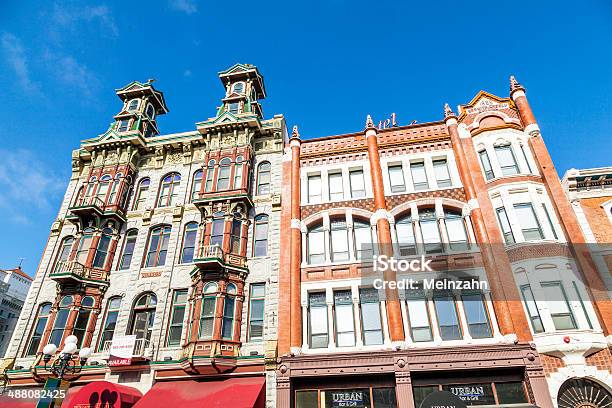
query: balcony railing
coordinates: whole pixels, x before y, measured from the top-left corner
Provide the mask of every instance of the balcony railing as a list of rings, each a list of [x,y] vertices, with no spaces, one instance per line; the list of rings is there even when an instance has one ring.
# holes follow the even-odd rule
[[[108,281],[109,272],[101,268],[87,267],[76,261],[65,261],[63,262],[59,262],[51,274],[51,278],[58,279],[70,279],[75,277],[78,278],[90,280],[104,281]]]
[[[224,252],[219,245],[215,244],[216,245],[203,245],[198,248],[197,256],[195,257],[194,262],[199,263],[205,263],[209,260],[217,260],[224,263],[233,265],[235,266],[244,267],[246,262],[245,257],[236,254]]]
[[[90,215],[95,212],[99,215],[106,214],[124,216],[125,214],[125,209],[115,203],[106,203],[104,200],[97,196],[90,196],[86,197],[79,197],[69,209],[73,214],[79,216],[86,215]]]
[[[135,339],[135,343],[132,352],[132,358],[147,358],[150,356],[151,352],[150,348],[151,344],[149,340],[143,338]],[[112,343],[112,339],[104,342],[103,347],[101,352],[106,355],[109,355]]]
[[[96,196],[88,196],[86,197],[81,197],[76,200],[74,204],[71,208],[88,207],[96,207],[100,209],[103,209],[105,205],[105,202],[100,198]]]

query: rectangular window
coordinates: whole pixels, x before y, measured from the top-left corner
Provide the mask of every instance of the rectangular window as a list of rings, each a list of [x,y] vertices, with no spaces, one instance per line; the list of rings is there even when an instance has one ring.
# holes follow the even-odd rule
[[[514,244],[515,240],[512,231],[507,215],[506,211],[504,207],[501,207],[496,209],[497,216],[500,226],[503,237],[506,244]]]
[[[222,337],[225,339],[231,339],[233,336],[233,324],[234,320],[235,300],[233,297],[226,296],[224,300],[223,318],[222,325]]]
[[[481,165],[485,174],[485,178],[486,180],[490,180],[494,178],[494,174],[492,168],[488,154],[486,150],[483,150],[478,153],[480,159]]]
[[[202,302],[202,308],[200,321],[199,336],[201,338],[210,338],[213,334],[216,299],[216,295],[208,295],[203,297]]]
[[[110,298],[107,308],[107,312],[98,346],[98,352],[101,352],[104,348],[104,344],[109,341],[113,339],[119,312],[119,308],[121,303],[121,297],[116,297],[111,299]]]
[[[131,233],[133,232],[127,234],[123,252],[120,264],[119,270],[129,269],[133,255],[136,241],[137,237],[137,233]]]
[[[593,326],[591,320],[587,311],[586,306],[584,300],[583,300],[577,285],[575,281],[572,281],[572,283],[577,299],[580,303],[582,311],[589,327],[589,329],[593,329]]]
[[[325,233],[322,227],[311,230],[308,234],[308,262],[311,264],[316,264],[325,262]]]
[[[544,236],[541,227],[531,203],[524,203],[522,204],[515,204],[514,207],[525,241],[539,240],[544,239]]]
[[[433,161],[433,166],[438,188],[444,188],[449,187],[452,185],[449,171],[447,161],[447,159],[437,159]]]
[[[318,293],[313,293],[309,294],[309,328],[310,348],[326,348],[328,345],[328,317],[326,300],[326,296],[325,292],[320,292]]]
[[[362,198],[366,196],[365,187],[364,174],[362,169],[358,169],[349,171],[349,176],[351,192],[351,198]]]
[[[565,330],[576,329],[577,327],[571,308],[564,289],[560,282],[541,282],[544,298],[546,299],[553,322],[556,330]]]
[[[120,132],[124,132],[128,130],[129,126],[129,120],[120,120],[118,126],[117,131]]]
[[[522,285],[521,288],[521,294],[527,310],[528,314],[532,327],[534,333],[540,333],[544,331],[542,322],[537,305],[534,298],[530,285]]]
[[[396,229],[398,245],[399,245],[400,255],[404,257],[416,254],[416,246],[413,226],[412,222],[410,218],[406,219],[406,218],[396,224]]]
[[[429,187],[424,162],[415,162],[410,164],[410,167],[414,186],[414,190],[417,191],[427,190]]]
[[[525,147],[522,143],[520,146],[520,147],[522,154],[523,157],[526,163],[529,173],[533,173],[529,160],[528,160],[526,152]]]
[[[249,341],[258,342],[263,340],[264,321],[265,299],[265,284],[261,283],[250,285],[249,308],[248,335]]]
[[[362,288],[360,291],[360,304],[362,328],[362,337],[364,345],[374,345],[383,344],[383,337],[381,315],[379,298],[377,289],[373,288]]]
[[[477,339],[482,338],[488,338],[492,337],[491,326],[482,293],[474,293],[472,294],[463,294],[461,297],[468,325],[469,332],[472,337]]]
[[[452,250],[467,250],[468,247],[467,242],[467,235],[464,220],[461,216],[457,215],[451,215],[447,214],[445,219],[445,223],[448,237],[449,245]]]
[[[373,253],[373,248],[371,228],[369,224],[358,222],[354,222],[353,226],[354,236],[354,241],[356,258],[360,260],[371,260]]]
[[[167,338],[167,346],[176,346],[180,344],[183,326],[183,322],[187,305],[188,295],[187,289],[181,289],[179,290],[175,290],[173,295],[172,308]]]
[[[41,316],[37,321],[32,334],[29,348],[27,354],[29,356],[35,355],[37,352],[48,320],[48,316]]]
[[[234,103],[229,103],[228,107],[228,111],[231,113],[235,114],[239,113],[239,103],[237,102],[232,102]]]
[[[343,200],[344,196],[343,189],[343,182],[342,173],[330,173],[328,176],[329,191],[330,201],[336,201]]]
[[[344,220],[331,220],[331,257],[332,262],[339,262],[348,261],[349,259],[348,231],[346,223]]]
[[[307,186],[308,190],[308,203],[320,203],[322,198],[322,194],[321,177],[320,175],[308,175],[308,182]]]
[[[442,245],[438,223],[434,209],[426,209],[419,213],[421,232],[426,253],[437,253],[442,252]]]
[[[458,318],[455,300],[452,295],[442,292],[434,295],[434,304],[436,311],[440,333],[442,340],[458,340],[462,339],[462,334]]]
[[[433,339],[429,315],[427,300],[422,289],[406,290],[408,317],[412,340],[416,342],[432,341]]]
[[[405,181],[403,172],[403,168],[401,164],[396,165],[392,165],[388,167],[388,171],[391,189],[391,192],[402,192],[406,191]]]
[[[548,222],[550,228],[553,234],[555,240],[559,239],[556,231],[551,217],[546,205],[543,202],[542,204],[542,208],[544,212]]]
[[[517,174],[519,173],[518,166],[514,154],[510,145],[504,146],[497,146],[494,148],[503,175],[505,176]]]
[[[64,330],[68,317],[70,310],[68,309],[59,309],[56,314],[54,325],[49,338],[49,343],[52,343],[56,345],[59,345],[62,339]]]
[[[355,346],[355,341],[354,318],[351,290],[334,291],[334,312],[336,335],[336,344],[338,347]]]
[[[78,346],[81,347],[84,340],[85,335],[89,321],[91,310],[89,309],[80,309],[78,312],[77,317],[75,321],[73,329],[72,334],[76,336],[78,340]]]

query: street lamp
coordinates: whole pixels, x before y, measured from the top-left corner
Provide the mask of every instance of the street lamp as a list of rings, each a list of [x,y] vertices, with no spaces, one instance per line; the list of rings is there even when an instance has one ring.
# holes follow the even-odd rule
[[[44,368],[53,373],[58,379],[66,380],[68,376],[77,374],[81,371],[92,351],[90,347],[82,348],[76,355],[78,338],[72,334],[66,338],[64,348],[56,358],[51,362],[52,357],[56,354],[58,348],[56,345],[51,343],[46,345],[43,349],[44,358]]]

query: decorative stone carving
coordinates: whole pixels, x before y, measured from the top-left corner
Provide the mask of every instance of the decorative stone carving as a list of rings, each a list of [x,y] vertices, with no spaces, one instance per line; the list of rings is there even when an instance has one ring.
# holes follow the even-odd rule
[[[163,146],[157,146],[155,150],[155,167],[157,168],[161,168],[163,167],[164,157],[164,150]]]
[[[52,235],[56,235],[59,234],[62,228],[63,224],[63,220],[59,218],[52,224],[51,229],[51,233]]]
[[[182,147],[183,151],[183,164],[187,165],[187,164],[191,163],[192,159],[193,149],[192,150],[192,145],[188,143],[185,144],[184,143]]]
[[[172,211],[173,221],[178,221],[179,223],[181,219],[183,214],[184,208],[183,206],[175,206]]]

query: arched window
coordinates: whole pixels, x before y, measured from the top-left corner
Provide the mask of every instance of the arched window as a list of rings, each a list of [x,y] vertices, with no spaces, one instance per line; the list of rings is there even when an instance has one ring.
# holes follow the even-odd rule
[[[134,305],[129,333],[135,335],[137,339],[143,339],[150,340],[154,323],[157,300],[156,295],[152,293],[145,293],[138,297]]]
[[[124,175],[121,173],[117,173],[114,178],[111,189],[110,195],[108,200],[108,204],[111,205],[116,204],[115,201],[118,189],[120,185],[121,179]]]
[[[51,307],[52,307],[51,303],[42,303],[38,309],[37,316],[34,324],[33,329],[31,334],[30,343],[28,347],[26,355],[29,356],[36,354],[40,345],[44,332],[45,328],[47,324],[50,313]]]
[[[131,263],[133,256],[136,242],[138,233],[137,229],[131,229],[126,232],[122,256],[120,261],[119,270],[125,270],[130,268]]]
[[[257,195],[270,194],[271,170],[271,166],[270,162],[265,161],[258,165],[257,180]]]
[[[56,313],[55,318],[54,324],[49,338],[49,343],[53,344],[60,347],[64,332],[65,326],[69,316],[70,312],[70,308],[73,303],[73,297],[68,295],[63,297],[60,301],[58,309]]]
[[[178,191],[180,184],[181,176],[177,173],[171,173],[164,177],[161,184],[158,203],[158,207],[168,207],[176,204],[176,200],[178,196]]]
[[[203,176],[203,171],[199,170],[194,173],[193,177],[191,195],[191,201],[198,199],[201,187]]]
[[[102,233],[97,245],[96,252],[94,257],[93,266],[95,268],[104,268],[113,232],[111,228],[105,228]]]
[[[95,304],[94,298],[90,296],[86,296],[82,298],[81,302],[74,325],[72,334],[76,336],[78,340],[77,345],[82,348],[85,337],[91,314],[92,309]]]
[[[74,237],[68,236],[63,239],[58,253],[54,270],[58,270],[62,267],[64,263],[68,261],[72,248],[74,241]]]
[[[106,202],[106,198],[110,184],[112,179],[110,175],[105,175],[100,178],[98,188],[96,193],[96,197],[99,199],[104,203]]]
[[[421,230],[423,244],[426,252],[429,253],[437,253],[442,252],[442,243],[437,219],[435,209],[431,208],[423,209],[424,210],[419,209],[419,222]]]
[[[226,291],[226,295],[224,299],[224,303],[222,325],[222,338],[227,339],[233,339],[233,332],[235,308],[235,296],[237,292],[236,286],[231,283],[227,285]]]
[[[233,187],[234,189],[238,189],[242,188],[242,184],[243,162],[243,157],[241,156],[236,157],[234,173]]]
[[[210,241],[210,246],[216,245],[222,248],[224,235],[225,223],[224,214],[221,212],[216,212],[213,216],[211,232]]]
[[[154,105],[149,104],[147,107],[146,112],[147,117],[151,119],[152,121],[155,117],[155,110],[153,106]]]
[[[171,230],[171,226],[167,225],[162,225],[152,229],[150,235],[145,267],[150,267],[163,266],[165,263],[169,239]]]
[[[79,241],[79,245],[76,256],[76,261],[84,266],[86,264],[91,246],[93,238],[93,232],[94,232],[93,228],[86,228],[81,236]]]
[[[128,111],[130,111],[130,112],[134,111],[138,108],[139,104],[139,100],[137,99],[132,99],[129,103],[128,107]]]
[[[219,163],[219,169],[217,179],[217,186],[216,190],[218,191],[227,190],[229,187],[230,176],[231,170],[231,160],[227,157],[222,159]]]
[[[372,233],[370,224],[359,220],[354,220],[353,224],[353,228],[355,251],[355,255],[357,259],[361,260],[365,259],[370,260],[373,256]]]
[[[98,345],[98,352],[102,351],[105,347],[105,343],[112,341],[118,318],[119,311],[121,303],[121,296],[116,296],[110,298],[107,303],[106,315],[102,327],[102,331]]]
[[[218,288],[217,284],[213,282],[209,282],[203,287],[202,307],[199,325],[199,338],[210,338],[213,336],[214,328],[214,320],[216,304],[216,300]]]
[[[331,237],[330,241],[331,245],[331,258],[332,262],[338,262],[349,261],[348,231],[346,221],[343,217],[337,219],[331,220]]]
[[[460,212],[444,209],[444,216],[449,244],[449,245],[452,250],[466,250],[468,246],[468,243],[466,227],[462,216]]]
[[[215,160],[210,160],[208,163],[207,170],[205,188],[205,192],[211,192],[213,188],[214,175],[215,169]]]
[[[236,93],[240,93],[240,94],[244,93],[244,83],[242,82],[238,82],[233,85],[233,92]]]
[[[324,228],[322,224],[318,224],[309,230],[307,236],[308,263],[312,264],[316,264],[325,262],[326,253],[325,248],[325,233]]]
[[[234,220],[232,221],[232,225],[230,235],[230,252],[236,254],[240,254],[241,247],[242,223],[241,219],[239,214],[234,216]]]
[[[416,245],[413,222],[410,214],[399,219],[396,223],[397,240],[401,256],[408,256],[416,254]]]
[[[254,231],[253,254],[254,257],[260,257],[267,256],[268,242],[268,223],[269,217],[265,214],[260,214],[255,217],[254,224]]]
[[[197,222],[191,222],[186,224],[184,230],[182,251],[181,252],[181,263],[188,263],[193,262],[194,255],[195,249],[197,232],[198,226]]]
[[[147,198],[150,185],[150,178],[143,178],[139,183],[135,197],[133,209],[136,210],[140,210],[144,209]]]

